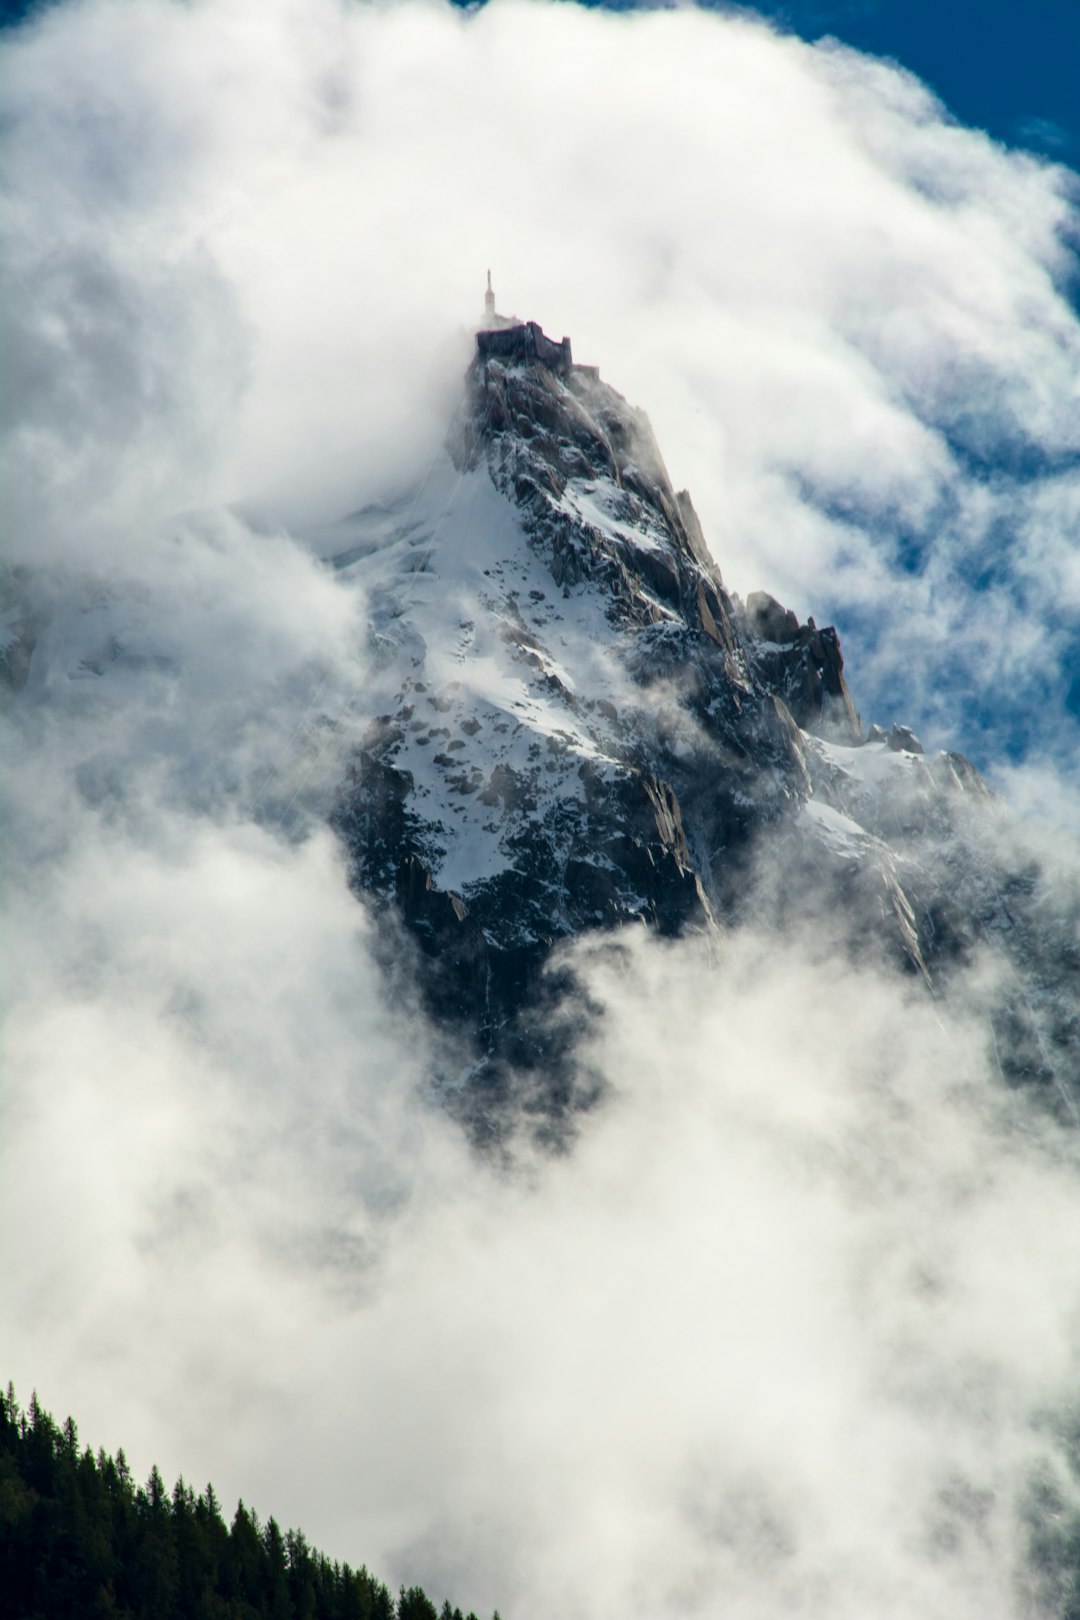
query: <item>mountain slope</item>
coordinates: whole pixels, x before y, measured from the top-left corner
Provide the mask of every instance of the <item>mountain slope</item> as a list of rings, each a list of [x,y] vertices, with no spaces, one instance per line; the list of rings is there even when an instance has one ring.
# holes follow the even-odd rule
[[[398,1599],[363,1566],[355,1570],[311,1548],[302,1532],[282,1529],[272,1516],[264,1523],[240,1501],[228,1525],[212,1484],[199,1494],[180,1478],[170,1494],[156,1465],[144,1486],[136,1485],[122,1449],[114,1456],[81,1445],[73,1418],[58,1425],[33,1396],[28,1411],[20,1409],[10,1384],[0,1396],[0,1586],[9,1620],[82,1620],[113,1617],[122,1620],[295,1620],[463,1620],[462,1611],[445,1601],[440,1614],[420,1587],[401,1588]]]
[[[977,940],[1001,934],[1000,875],[979,887],[979,915],[959,915],[955,877],[940,870],[946,844],[972,883],[988,854],[970,852],[970,816],[995,817],[990,793],[973,767],[957,755],[926,759],[910,731],[864,734],[846,686],[836,632],[799,622],[763,592],[743,604],[723,587],[688,494],[674,492],[646,417],[532,324],[482,334],[445,450],[422,489],[394,508],[365,509],[319,538],[370,594],[373,720],[336,813],[356,888],[398,917],[417,948],[417,968],[429,1008],[461,1029],[474,1048],[466,1111],[496,1128],[510,1067],[533,1076],[532,1105],[549,1117],[589,1095],[558,1034],[571,980],[545,974],[565,940],[638,922],[663,935],[719,930],[762,905],[780,923],[806,907],[845,908],[851,948],[884,953],[934,986]]]
[[[1016,824],[960,755],[927,755],[906,727],[864,732],[849,695],[836,631],[802,623],[762,591],[743,601],[724,587],[687,494],[673,489],[646,417],[534,326],[508,323],[481,334],[445,444],[421,485],[392,503],[369,506],[305,538],[325,567],[278,530],[256,529],[229,513],[188,515],[147,554],[66,574],[18,569],[5,574],[3,678],[14,732],[27,751],[24,835],[47,871],[58,832],[40,808],[69,805],[79,824],[160,829],[174,808],[224,819],[246,813],[276,840],[302,840],[329,815],[345,853],[350,883],[376,913],[382,964],[402,998],[419,992],[445,1044],[435,1081],[475,1135],[500,1137],[531,1113],[537,1130],[558,1136],[597,1092],[578,1037],[594,1014],[573,970],[573,942],[637,926],[669,939],[694,930],[716,941],[742,923],[810,934],[813,955],[871,959],[910,976],[930,995],[974,994],[999,1068],[1009,1083],[1028,1082],[1072,1125],[1080,1119],[1080,905],[1075,866]],[[277,647],[243,617],[250,591],[264,590]]]

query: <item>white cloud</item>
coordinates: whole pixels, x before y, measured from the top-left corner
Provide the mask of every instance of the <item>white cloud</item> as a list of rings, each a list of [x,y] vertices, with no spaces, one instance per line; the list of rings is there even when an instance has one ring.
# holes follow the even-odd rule
[[[376,6],[221,0],[182,9],[151,0],[125,7],[102,3],[52,9],[8,47],[12,272],[21,299],[11,345],[21,387],[12,484],[20,550],[44,544],[43,506],[61,535],[73,504],[88,535],[94,518],[250,494],[333,514],[435,443],[450,409],[486,264],[504,303],[563,332],[653,417],[676,479],[691,486],[722,568],[739,590],[764,586],[845,630],[857,695],[874,715],[890,702],[914,724],[989,761],[1030,707],[1026,753],[1053,755],[1061,727],[1075,744],[1075,720],[1043,692],[1045,665],[1069,656],[1060,627],[1076,544],[1080,329],[1063,290],[1075,272],[1076,176],[955,125],[913,77],[835,45],[808,46],[751,20],[683,10],[624,16],[501,0],[471,17],[435,3]],[[1009,630],[965,642],[992,561]],[[964,714],[964,682],[996,690],[1002,721]]]
[[[1068,1148],[987,1076],[980,1028],[799,950],[736,939],[719,968],[686,951],[631,949],[622,978],[605,959],[589,968],[612,1013],[598,1055],[614,1093],[567,1159],[504,1171],[470,1161],[456,1132],[420,1100],[432,1034],[409,1007],[390,1008],[332,845],[316,827],[369,694],[362,605],[279,530],[215,510],[235,497],[305,516],[334,514],[424,466],[452,411],[487,264],[504,304],[540,320],[650,412],[678,483],[689,484],[726,577],[841,621],[857,698],[956,744],[975,735],[1021,802],[1064,822],[1077,813],[1075,728],[1063,709],[1076,599],[1078,323],[1065,297],[1074,178],[952,124],[914,79],[843,50],[807,47],[750,21],[683,10],[628,17],[508,0],[468,17],[437,4],[346,6],[319,0],[90,1],[54,7],[6,41],[11,558],[44,567],[30,594],[52,618],[29,684],[5,720],[10,827],[8,1092],[11,1373],[102,1441],[243,1495],[347,1557],[506,1613],[814,1615],[1017,1615],[1023,1482],[1043,1464],[1073,1501],[1054,1415],[1076,1392],[1075,1170]],[[1004,726],[1028,728],[1017,765],[1000,757]]]
[[[733,1612],[742,1615],[1011,1616],[1023,1612],[1023,1490],[1040,1465],[1061,1476],[1064,1502],[1075,1500],[1058,1438],[1063,1406],[1075,1388],[1080,1249],[1070,1238],[1078,1175],[1053,1130],[990,1082],[977,1026],[942,1020],[926,999],[763,939],[732,941],[722,974],[699,950],[634,943],[589,970],[609,1013],[598,1056],[617,1089],[570,1157],[506,1172],[468,1159],[449,1125],[424,1111],[401,1071],[417,1040],[380,1021],[355,917],[319,845],[291,863],[256,841],[241,849],[205,842],[170,874],[127,869],[92,886],[119,904],[123,994],[46,1010],[33,1092],[17,1093],[19,1146],[9,1198],[42,1209],[41,1243],[12,1267],[15,1369],[76,1397],[86,1430],[262,1503],[342,1555],[365,1558],[383,1573],[521,1615]],[[185,1006],[161,1005],[154,980],[165,957],[198,988]],[[145,969],[144,928],[150,915],[170,943]],[[236,946],[235,894],[257,945]]]

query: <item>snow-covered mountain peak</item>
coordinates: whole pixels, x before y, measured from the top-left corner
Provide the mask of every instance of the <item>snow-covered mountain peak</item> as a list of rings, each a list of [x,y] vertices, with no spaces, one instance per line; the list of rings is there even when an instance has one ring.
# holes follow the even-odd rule
[[[859,922],[930,984],[935,976],[925,922],[909,892],[918,862],[890,842],[890,831],[923,840],[951,824],[951,804],[986,791],[967,762],[921,756],[909,731],[866,741],[847,689],[836,632],[800,622],[763,592],[742,603],[726,590],[687,493],[674,491],[646,416],[530,323],[481,335],[443,451],[419,488],[390,508],[368,509],[333,529],[337,566],[360,577],[370,603],[375,717],[355,758],[337,814],[358,889],[398,916],[420,948],[420,972],[429,1004],[473,1033],[494,1092],[505,1060],[555,1076],[543,972],[561,940],[637,922],[664,934],[716,929],[743,912],[766,838],[787,874],[778,915],[812,884],[820,894],[857,876]]]
[[[567,1022],[574,986],[561,945],[633,926],[671,937],[694,929],[713,937],[739,922],[812,932],[815,949],[890,961],[936,996],[975,958],[1003,963],[991,1015],[998,1058],[1009,1077],[1035,1079],[1066,1106],[1059,1051],[1076,1058],[1072,994],[1080,897],[1056,888],[971,765],[956,754],[927,754],[905,725],[864,733],[847,690],[838,638],[757,591],[744,603],[726,589],[687,494],[674,491],[646,417],[531,323],[506,324],[480,341],[444,444],[415,488],[308,535],[323,568],[288,533],[229,514],[188,515],[137,570],[9,571],[0,667],[19,734],[56,733],[55,779],[99,815],[138,815],[158,797],[226,818],[246,809],[272,837],[296,838],[328,809],[346,852],[350,883],[378,915],[388,963],[408,960],[428,1009],[459,1035],[469,1079],[455,1094],[472,1127],[499,1131],[518,1117],[522,1084],[544,1121],[557,1120],[590,1095]],[[173,594],[194,559],[199,590]],[[248,595],[263,590],[262,612],[244,616]]]

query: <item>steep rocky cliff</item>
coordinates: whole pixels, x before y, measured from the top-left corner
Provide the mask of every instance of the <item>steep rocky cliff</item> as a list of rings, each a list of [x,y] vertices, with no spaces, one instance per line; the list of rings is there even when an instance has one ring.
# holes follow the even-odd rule
[[[978,772],[958,755],[926,758],[910,730],[864,733],[846,686],[838,637],[757,592],[744,604],[725,589],[688,494],[673,489],[648,422],[592,369],[477,353],[442,456],[421,488],[391,507],[367,508],[339,526],[338,566],[359,573],[370,598],[375,719],[351,765],[336,816],[357,888],[404,928],[427,1006],[456,1027],[474,1055],[459,1083],[460,1107],[482,1129],[501,1130],[512,1071],[520,1100],[551,1122],[590,1094],[571,1052],[573,980],[559,965],[558,946],[575,937],[638,923],[663,935],[722,930],[751,914],[783,925],[843,917],[842,948],[890,959],[934,989],[982,940],[1008,933],[1000,859],[970,821],[993,827],[996,813]],[[1032,1035],[1030,996],[1008,1015],[1025,1033],[1006,1045],[1005,1065],[1049,1076],[1064,1097],[1046,1041],[1075,1039],[1075,1028]]]

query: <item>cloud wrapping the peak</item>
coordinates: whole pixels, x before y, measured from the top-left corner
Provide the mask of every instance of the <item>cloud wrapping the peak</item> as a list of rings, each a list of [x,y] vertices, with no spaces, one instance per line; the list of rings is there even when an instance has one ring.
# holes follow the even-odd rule
[[[175,508],[244,495],[331,515],[430,453],[451,410],[488,263],[503,305],[573,335],[578,352],[651,413],[677,482],[691,487],[716,556],[735,589],[765,588],[842,629],[857,698],[871,718],[902,718],[992,766],[1000,755],[1066,774],[1078,739],[1068,677],[1076,657],[1073,579],[1080,469],[1080,327],[1066,291],[1076,283],[1077,177],[956,125],[910,74],[829,42],[813,47],[753,19],[682,10],[624,15],[505,0],[471,14],[436,4],[381,6],[216,0],[195,6],[96,4],[53,7],[6,44],[12,297],[11,495],[19,551],[73,544],[71,513],[82,536]]]

